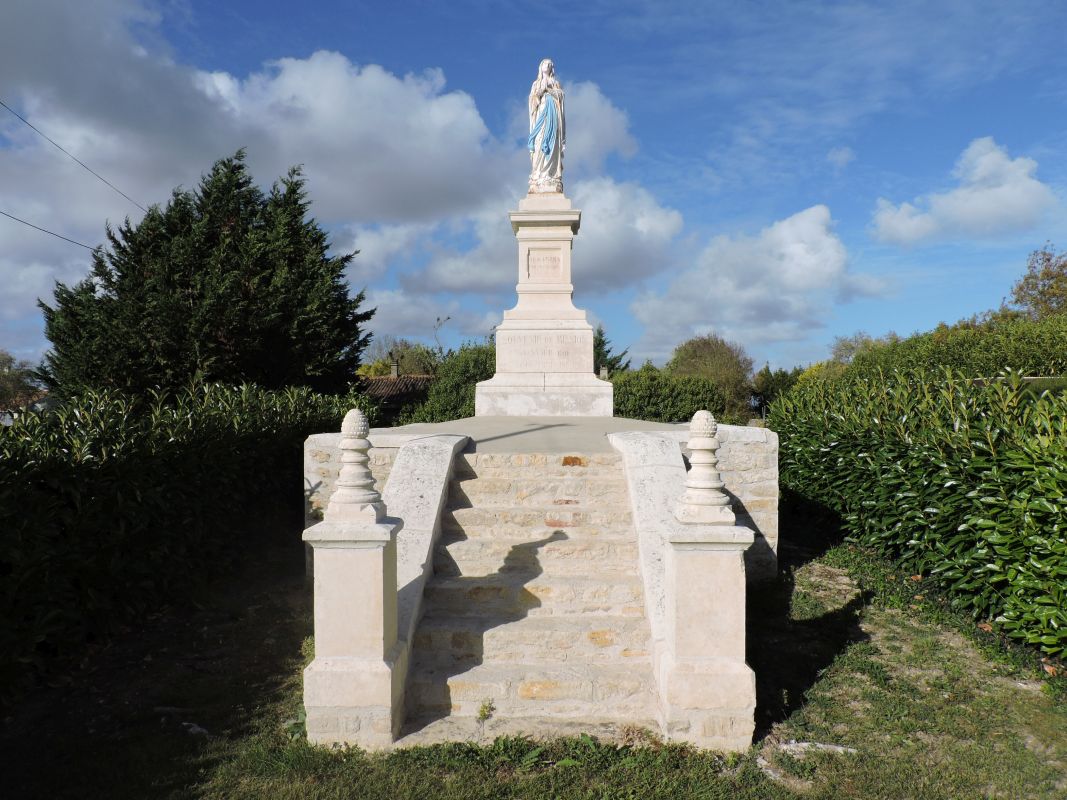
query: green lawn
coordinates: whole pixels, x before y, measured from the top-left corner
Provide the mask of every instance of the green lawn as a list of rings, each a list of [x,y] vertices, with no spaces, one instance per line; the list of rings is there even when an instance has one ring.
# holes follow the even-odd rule
[[[657,798],[1067,798],[1067,712],[1061,680],[1045,681],[1036,656],[1002,648],[932,599],[926,586],[889,570],[882,562],[843,545],[820,555],[795,548],[785,551],[787,569],[779,582],[751,593],[750,659],[759,682],[758,741],[745,755],[730,757],[655,744],[635,733],[626,746],[579,739],[540,743],[510,738],[484,746],[457,744],[374,755],[309,747],[299,725],[300,669],[310,649],[310,599],[298,542],[265,545],[239,573],[87,656],[84,665],[65,684],[37,691],[5,719],[1,742],[11,797],[71,798]],[[794,746],[791,741],[843,746],[856,752]]]

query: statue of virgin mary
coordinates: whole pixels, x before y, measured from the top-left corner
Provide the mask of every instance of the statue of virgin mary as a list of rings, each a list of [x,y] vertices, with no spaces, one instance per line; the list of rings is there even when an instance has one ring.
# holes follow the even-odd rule
[[[563,155],[566,139],[564,108],[564,93],[555,73],[553,61],[545,58],[540,64],[537,78],[532,84],[528,103],[530,119],[530,131],[528,145],[531,157],[531,172],[529,180],[529,193],[562,193]]]

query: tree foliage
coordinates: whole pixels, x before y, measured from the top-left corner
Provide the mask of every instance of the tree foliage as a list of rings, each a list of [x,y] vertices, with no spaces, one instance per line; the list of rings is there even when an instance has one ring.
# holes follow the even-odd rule
[[[1067,314],[1067,252],[1056,253],[1050,243],[1030,254],[1027,265],[1027,272],[1012,288],[1012,300],[1021,310],[1033,319],[1043,319],[1050,316]]]
[[[768,363],[754,375],[752,389],[759,402],[761,411],[766,411],[773,402],[792,387],[804,371],[804,368],[798,366],[790,370],[779,368],[772,371]]]
[[[51,349],[41,373],[47,384],[61,396],[87,389],[121,389],[143,395],[154,386],[172,390],[199,381],[252,382],[267,388],[302,386],[335,393],[351,385],[368,337],[362,328],[374,311],[360,312],[365,294],[350,295],[342,273],[355,254],[329,256],[327,234],[308,216],[309,206],[300,169],[295,167],[265,194],[254,185],[241,152],[217,162],[193,192],[176,189],[166,207],[153,206],[139,224],[106,229],[109,247],[94,251],[90,276],[72,287],[56,284],[53,307],[41,302]]]
[[[445,356],[439,350],[418,342],[392,336],[376,337],[364,353],[363,362],[358,371],[360,375],[371,377],[390,375],[394,360],[398,362],[399,372],[403,375],[434,375],[441,360]]]
[[[639,369],[619,373],[612,378],[614,393],[614,416],[627,418],[663,422],[688,422],[696,411],[703,409],[709,411],[722,422],[735,423],[742,420],[731,415],[726,406],[724,394],[716,382],[705,377],[672,375],[648,362]]]
[[[39,388],[35,379],[32,366],[26,361],[16,359],[12,354],[0,348],[0,410],[11,410],[25,405],[33,401],[39,393]]]
[[[611,341],[607,338],[603,325],[599,324],[596,329],[594,335],[594,374],[599,375],[602,366],[607,367],[609,375],[629,370],[631,362],[629,358],[624,361],[628,353],[628,348],[617,354],[612,351]]]
[[[475,386],[478,382],[492,378],[495,373],[495,347],[493,343],[482,344],[466,343],[457,350],[448,352],[442,359],[437,369],[436,377],[428,393],[426,401],[402,416],[401,423],[426,422],[441,422],[474,416]]]
[[[724,394],[727,412],[738,419],[749,413],[751,393],[751,378],[753,363],[741,344],[730,342],[712,333],[687,340],[676,348],[665,368],[670,375],[701,377],[712,380]]]

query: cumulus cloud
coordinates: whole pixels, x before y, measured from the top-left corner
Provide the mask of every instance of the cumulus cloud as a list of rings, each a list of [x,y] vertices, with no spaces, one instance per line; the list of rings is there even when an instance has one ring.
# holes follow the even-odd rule
[[[405,223],[357,226],[351,232],[350,244],[344,250],[348,252],[359,251],[349,268],[348,276],[353,285],[361,285],[381,277],[392,264],[411,257],[419,248],[420,243],[432,234],[435,226],[431,224]]]
[[[574,281],[585,291],[611,291],[635,284],[658,273],[669,265],[671,246],[683,227],[682,215],[676,210],[663,206],[645,188],[633,183],[619,183],[608,177],[600,177],[575,182],[571,190],[575,207],[582,209],[582,226],[574,243],[573,266]],[[470,225],[476,244],[468,250],[446,252],[432,260],[424,272],[403,278],[409,291],[433,292],[450,291],[482,294],[507,293],[517,282],[516,242],[506,216],[499,208],[478,214]]]
[[[433,341],[437,321],[442,320],[442,339],[451,331],[458,331],[462,336],[477,338],[488,336],[501,319],[500,312],[471,313],[461,308],[457,300],[413,294],[402,289],[368,290],[366,308],[377,308],[371,326],[375,334]]]
[[[833,222],[828,207],[818,204],[767,227],[754,236],[716,237],[702,250],[692,267],[683,271],[662,292],[650,291],[641,294],[631,306],[633,313],[646,329],[632,351],[640,358],[666,359],[675,345],[693,336],[714,332],[729,339],[743,341],[749,346],[797,340],[821,325],[833,302],[843,296],[879,291],[881,287],[871,279],[849,275],[846,247],[833,231]]]
[[[632,157],[637,151],[637,144],[630,132],[628,115],[612,103],[602,92],[597,84],[590,82],[577,82],[566,87],[567,135],[566,164],[569,171],[578,176],[598,173],[602,169],[605,159],[613,153],[626,158]]]
[[[159,34],[160,14],[143,0],[101,0],[87,16],[70,4],[45,0],[14,0],[6,5],[0,33],[0,97],[142,205],[166,201],[175,185],[194,186],[213,161],[246,146],[252,175],[267,183],[296,163],[303,164],[316,218],[352,233],[348,243],[335,236],[336,250],[361,249],[348,275],[356,288],[380,277],[397,260],[407,258],[444,219],[461,218],[491,204],[505,208],[514,176],[524,174],[526,155],[490,134],[470,94],[447,87],[440,69],[396,76],[379,66],[354,64],[339,53],[317,52],[304,59],[282,58],[246,76],[201,71],[174,61]],[[105,221],[120,223],[128,215],[136,222],[142,213],[4,111],[0,117],[0,209],[89,245],[102,243]],[[5,347],[43,348],[37,297],[49,298],[54,280],[72,283],[88,272],[89,253],[2,218],[0,222],[0,307]],[[63,52],[63,58],[39,58],[40,52]]]
[[[930,194],[896,205],[883,198],[879,198],[873,220],[875,236],[882,241],[902,245],[910,245],[929,240],[958,236],[981,237],[1028,229],[1037,224],[1045,213],[1057,203],[1051,189],[1035,177],[1038,162],[1026,157],[1013,158],[989,136],[973,140],[960,157],[953,171],[959,185],[948,191]]]

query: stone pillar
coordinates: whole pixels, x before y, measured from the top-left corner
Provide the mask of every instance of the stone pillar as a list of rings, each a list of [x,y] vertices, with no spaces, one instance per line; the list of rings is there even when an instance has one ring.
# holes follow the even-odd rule
[[[611,416],[613,412],[613,389],[610,382],[598,379],[593,373],[593,331],[584,311],[575,307],[572,298],[571,265],[572,245],[580,224],[581,211],[571,208],[571,202],[561,193],[529,194],[509,216],[518,241],[518,301],[514,308],[504,312],[503,322],[496,329],[496,372],[493,378],[476,386],[475,416]]]
[[[304,672],[304,701],[309,742],[325,744],[354,744],[370,749],[388,746],[394,741],[402,721],[402,698],[406,653],[401,653],[397,638],[397,568],[396,535],[401,522],[387,518],[368,466],[368,426],[366,417],[357,408],[346,414],[341,431],[342,468],[322,522],[306,530],[303,537],[314,549],[314,612],[315,658]]]
[[[695,414],[690,429],[691,468],[686,491],[675,510],[675,518],[685,524],[669,530],[665,558],[667,659],[663,669],[662,690],[668,737],[711,749],[743,751],[750,745],[754,729],[755,677],[745,660],[746,584],[743,555],[755,537],[750,529],[736,525],[716,469],[718,444],[714,419],[707,411]]]

